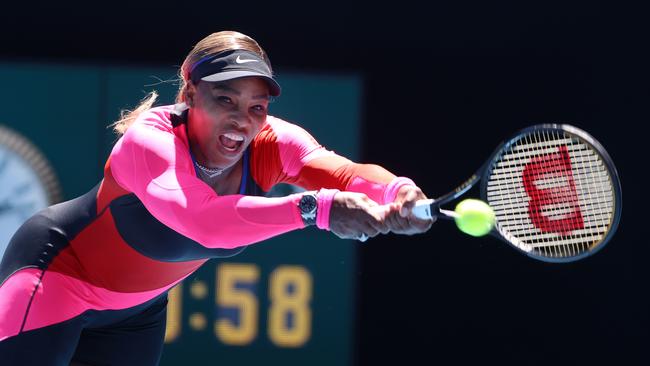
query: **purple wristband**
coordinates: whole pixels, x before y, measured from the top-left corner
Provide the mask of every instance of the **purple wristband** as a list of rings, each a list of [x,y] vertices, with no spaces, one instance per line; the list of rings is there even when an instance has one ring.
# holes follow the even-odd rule
[[[320,189],[317,194],[318,200],[318,205],[316,222],[317,228],[325,230],[329,230],[330,211],[333,201],[335,194],[340,191],[336,189]]]
[[[416,186],[416,184],[410,179],[406,177],[396,177],[390,182],[384,191],[384,195],[383,200],[384,200],[383,204],[391,203],[395,200],[400,188],[405,185],[411,185]]]

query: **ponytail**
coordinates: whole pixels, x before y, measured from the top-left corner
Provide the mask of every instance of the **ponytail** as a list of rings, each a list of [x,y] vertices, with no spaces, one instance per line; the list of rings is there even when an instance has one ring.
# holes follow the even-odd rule
[[[138,106],[133,110],[122,110],[120,115],[120,119],[110,125],[115,133],[120,136],[124,134],[141,113],[152,108],[158,97],[157,91],[151,91],[146,97],[142,99]]]

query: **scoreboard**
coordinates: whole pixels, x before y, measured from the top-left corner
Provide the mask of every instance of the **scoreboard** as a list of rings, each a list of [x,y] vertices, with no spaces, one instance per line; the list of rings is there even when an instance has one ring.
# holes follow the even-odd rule
[[[333,234],[310,227],[252,245],[235,257],[210,260],[191,276],[170,291],[167,318],[167,329],[161,365],[196,364],[218,364],[257,365],[261,363],[289,365],[351,365],[354,328],[356,269],[355,242],[337,239]],[[157,104],[172,104],[177,87],[175,68],[150,67],[0,63],[0,95],[6,106],[0,114],[0,123],[18,132],[38,147],[48,159],[59,178],[65,199],[71,199],[86,192],[101,179],[103,166],[116,138],[107,126],[118,117],[121,109],[132,109],[148,90],[156,90],[161,95]],[[355,75],[325,75],[281,71],[277,78],[283,87],[283,95],[270,105],[270,114],[302,126],[327,148],[352,159],[357,159],[360,134],[361,79]],[[273,195],[283,195],[296,191],[297,187],[282,185],[274,188]]]
[[[354,327],[353,310],[355,286],[353,279],[354,263],[353,243],[344,241],[337,242],[317,230],[308,229],[251,246],[241,254],[227,260],[212,260],[189,278],[170,292],[168,309],[166,343],[162,364],[197,363],[211,361],[224,364],[260,365],[260,363],[300,365],[309,364],[318,365],[351,364],[351,348]]]

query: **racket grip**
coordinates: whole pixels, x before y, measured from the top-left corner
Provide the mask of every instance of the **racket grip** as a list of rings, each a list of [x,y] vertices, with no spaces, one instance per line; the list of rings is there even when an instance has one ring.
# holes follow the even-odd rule
[[[425,200],[418,200],[415,204],[411,211],[411,214],[416,217],[422,219],[432,219],[432,209],[433,199],[427,199]]]
[[[434,199],[428,199],[424,200],[418,200],[410,213],[414,216],[421,219],[430,219],[434,217],[450,220],[452,220],[458,217],[458,214],[453,211],[440,209],[438,205],[434,205]]]

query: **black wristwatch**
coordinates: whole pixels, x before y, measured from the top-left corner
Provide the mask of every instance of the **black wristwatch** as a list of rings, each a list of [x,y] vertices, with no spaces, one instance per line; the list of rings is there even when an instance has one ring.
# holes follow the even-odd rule
[[[298,206],[303,222],[305,226],[314,225],[316,224],[317,210],[317,197],[315,193],[311,192],[305,192],[301,198],[298,204]]]

